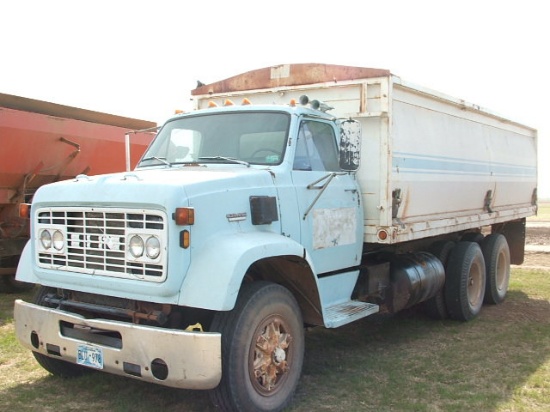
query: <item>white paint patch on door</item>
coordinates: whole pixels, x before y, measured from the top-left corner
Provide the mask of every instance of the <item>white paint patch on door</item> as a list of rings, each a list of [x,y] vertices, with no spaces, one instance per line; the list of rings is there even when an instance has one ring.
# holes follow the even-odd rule
[[[338,208],[336,209],[315,209],[313,212],[313,249],[321,249],[356,243],[356,212],[355,208]]]

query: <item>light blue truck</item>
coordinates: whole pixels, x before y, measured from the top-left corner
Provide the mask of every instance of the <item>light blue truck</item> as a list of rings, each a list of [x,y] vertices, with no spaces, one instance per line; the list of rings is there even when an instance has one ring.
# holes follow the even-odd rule
[[[34,302],[15,301],[16,336],[46,370],[58,376],[73,377],[94,369],[177,388],[209,389],[213,403],[222,410],[279,411],[289,404],[300,377],[304,353],[304,325],[334,328],[382,311],[396,312],[420,303],[431,316],[466,321],[480,313],[483,303],[497,304],[506,297],[511,265],[523,262],[526,217],[536,213],[536,131],[471,104],[403,81],[386,70],[315,64],[295,64],[255,70],[193,90],[194,111],[173,116],[163,125],[134,171],[96,176],[79,175],[74,179],[41,187],[34,197],[31,212],[32,234],[20,261],[16,280],[39,284]]]

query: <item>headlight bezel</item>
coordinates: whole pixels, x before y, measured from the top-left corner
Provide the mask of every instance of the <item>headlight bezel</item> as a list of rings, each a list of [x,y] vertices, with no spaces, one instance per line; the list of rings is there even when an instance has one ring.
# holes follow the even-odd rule
[[[162,257],[162,239],[158,236],[154,234],[146,232],[135,232],[127,235],[127,258],[132,261],[157,263]]]

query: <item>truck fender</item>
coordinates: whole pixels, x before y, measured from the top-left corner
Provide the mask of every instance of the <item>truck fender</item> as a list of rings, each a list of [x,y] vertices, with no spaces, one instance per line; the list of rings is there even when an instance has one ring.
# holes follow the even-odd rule
[[[303,246],[291,239],[274,233],[264,232],[230,234],[226,236],[218,234],[205,243],[203,247],[194,255],[181,289],[179,303],[181,305],[221,311],[231,310],[234,306],[243,279],[249,267],[260,259],[278,256],[296,256],[305,259],[313,271],[314,267]]]
[[[29,240],[25,245],[20,257],[16,273],[16,280],[18,281],[32,283],[39,283],[39,279],[35,276],[32,261],[33,263],[31,241]]]

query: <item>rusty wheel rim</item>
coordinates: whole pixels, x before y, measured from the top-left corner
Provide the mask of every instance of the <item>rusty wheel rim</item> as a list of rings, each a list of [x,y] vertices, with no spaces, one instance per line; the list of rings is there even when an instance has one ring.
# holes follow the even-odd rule
[[[274,395],[284,384],[292,364],[292,360],[293,352],[291,343],[292,339],[289,326],[280,316],[275,315],[271,315],[261,322],[254,332],[253,339],[251,343],[249,362],[249,375],[252,383],[256,390],[266,396]]]
[[[480,265],[476,263],[470,268],[470,272],[468,276],[467,293],[469,303],[471,307],[478,307],[483,299],[483,278],[484,274],[482,269]]]
[[[496,267],[496,287],[499,294],[502,294],[506,291],[507,287],[509,274],[508,273],[509,267],[509,263],[506,257],[507,257],[505,253],[502,250],[499,254]]]

